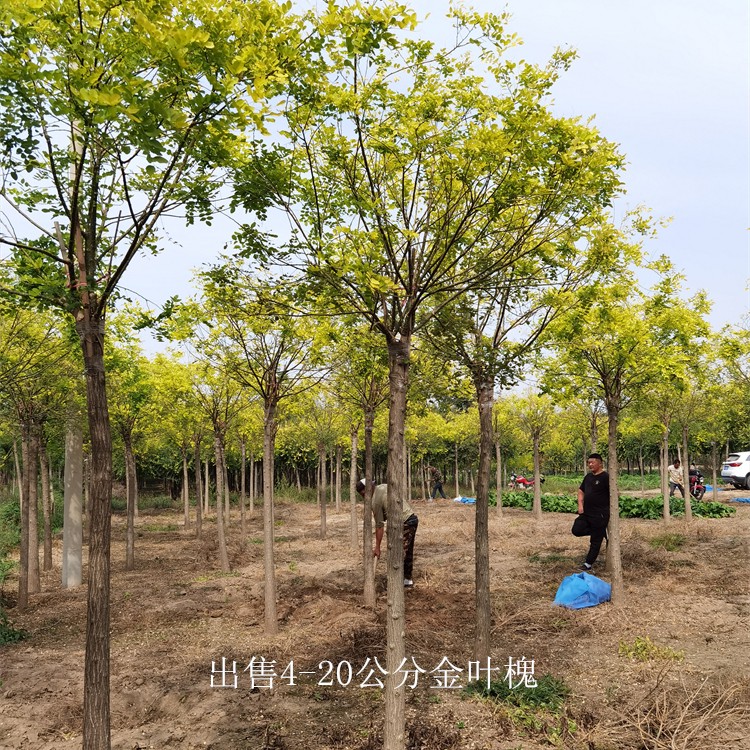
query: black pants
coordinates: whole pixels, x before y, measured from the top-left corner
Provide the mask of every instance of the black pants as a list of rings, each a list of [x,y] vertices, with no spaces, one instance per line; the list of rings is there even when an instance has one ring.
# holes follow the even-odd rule
[[[403,528],[403,547],[404,569],[404,579],[412,579],[413,563],[413,554],[415,537],[418,525],[418,518],[414,513],[404,521]]]
[[[575,520],[571,530],[573,535],[579,537],[590,536],[590,544],[586,559],[586,563],[593,565],[599,554],[602,542],[607,537],[607,525],[609,520],[609,516],[601,513],[595,514],[581,514]]]
[[[442,481],[435,481],[433,486],[432,495],[432,499],[436,499],[439,492],[441,498],[446,499],[446,497],[443,490]]]

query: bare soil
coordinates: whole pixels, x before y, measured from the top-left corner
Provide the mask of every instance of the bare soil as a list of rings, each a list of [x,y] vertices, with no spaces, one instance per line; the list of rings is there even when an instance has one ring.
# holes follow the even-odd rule
[[[560,580],[578,568],[588,541],[571,536],[572,515],[548,514],[537,524],[528,512],[509,508],[500,519],[491,511],[490,533],[493,603],[493,660],[502,679],[509,658],[533,660],[536,679],[547,673],[566,682],[572,692],[559,714],[516,709],[462,693],[473,644],[474,592],[474,507],[446,500],[413,503],[420,520],[416,541],[414,588],[407,591],[407,653],[425,672],[407,692],[408,750],[533,750],[537,748],[749,750],[750,740],[750,504],[738,504],[732,518],[670,522],[622,520],[626,602],[620,609],[607,604],[574,612],[551,605]],[[229,535],[232,576],[218,574],[215,526],[209,520],[199,541],[174,510],[140,514],[134,572],[124,572],[124,518],[114,516],[111,595],[111,677],[112,747],[116,749],[374,750],[382,746],[383,696],[378,687],[361,687],[376,659],[385,665],[385,565],[377,567],[378,603],[374,612],[362,606],[361,552],[350,547],[349,510],[329,508],[326,539],[321,541],[318,508],[278,501],[276,559],[280,630],[274,638],[264,635],[262,519],[257,509],[242,540],[235,510]],[[11,620],[30,634],[26,641],[0,647],[0,750],[80,748],[86,618],[86,586],[64,591],[60,584],[60,539],[55,542],[55,569],[43,575],[42,588],[24,614],[14,611],[15,581],[8,581],[2,595]],[[656,647],[638,659],[621,654],[621,648],[647,636]],[[684,546],[671,552],[650,543],[666,533],[684,535]],[[458,669],[455,688],[438,687],[445,658]],[[273,688],[263,685],[259,659],[275,660]],[[280,677],[292,661],[297,674],[294,686]],[[721,492],[724,502],[750,493]],[[603,566],[594,573],[607,579]]]

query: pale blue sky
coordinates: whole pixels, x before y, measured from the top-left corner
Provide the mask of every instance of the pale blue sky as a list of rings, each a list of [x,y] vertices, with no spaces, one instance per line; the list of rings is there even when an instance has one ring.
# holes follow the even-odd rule
[[[471,5],[481,11],[511,10],[510,28],[525,41],[518,54],[531,62],[544,63],[556,45],[576,47],[580,57],[555,88],[555,109],[561,115],[595,116],[595,123],[605,137],[618,143],[628,159],[627,194],[618,211],[644,203],[655,215],[674,219],[647,248],[654,254],[666,253],[685,275],[689,290],[705,289],[713,301],[712,323],[717,329],[750,313],[750,93],[750,2],[742,0],[610,0],[516,0],[507,4],[478,0]],[[211,259],[230,237],[230,224],[219,221],[213,229],[195,227],[183,232],[170,227],[178,245],[167,242],[160,257],[140,259],[127,273],[123,284],[159,304],[172,294],[188,296],[191,269]],[[444,44],[450,40],[450,26],[444,19],[446,0],[417,0],[411,4],[421,17],[430,14],[421,34]]]

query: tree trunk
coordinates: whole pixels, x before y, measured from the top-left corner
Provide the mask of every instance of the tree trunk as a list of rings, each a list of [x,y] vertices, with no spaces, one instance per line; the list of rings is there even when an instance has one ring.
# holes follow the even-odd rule
[[[358,481],[357,466],[358,442],[358,430],[356,426],[352,426],[350,430],[351,452],[349,487],[350,504],[351,508],[350,519],[351,545],[353,550],[357,550],[358,546],[357,500],[356,486]]]
[[[712,440],[712,497],[714,502],[718,501],[717,474],[717,451],[716,442]]]
[[[686,422],[682,427],[682,443],[683,447],[684,461],[682,465],[683,469],[683,478],[685,513],[685,522],[689,524],[692,519],[692,510],[689,475],[689,465],[688,438],[689,428]]]
[[[342,455],[343,451],[341,445],[336,445],[336,459],[335,482],[335,505],[337,513],[341,511],[342,485]]]
[[[598,440],[598,422],[596,409],[592,409],[592,415],[590,427],[591,443],[591,452],[597,452]],[[584,463],[585,467],[584,472],[584,476],[588,469],[586,460],[584,457]]]
[[[246,485],[246,443],[243,437],[240,444],[241,450],[240,485],[240,495],[239,499],[240,507],[241,533],[243,546],[246,542],[246,511],[245,507]]]
[[[325,540],[327,528],[327,482],[326,461],[327,455],[325,446],[319,446],[319,485],[320,489],[319,493],[320,525],[320,538]]]
[[[476,384],[479,411],[480,433],[479,458],[475,513],[475,593],[476,611],[474,651],[474,658],[481,664],[486,663],[490,657],[491,603],[490,598],[490,570],[489,547],[489,493],[493,439],[492,422],[492,413],[494,397],[494,383],[490,380]]]
[[[52,569],[52,532],[51,523],[53,510],[52,505],[50,474],[50,466],[46,443],[40,444],[40,465],[44,529],[44,535],[43,570],[48,571]]]
[[[639,447],[639,467],[641,490],[642,497],[645,493],[645,483],[644,470],[643,451],[643,447],[641,444]]]
[[[29,593],[37,593],[41,591],[39,556],[38,511],[38,498],[40,426],[36,423],[32,423],[29,432],[28,461],[24,460],[24,471],[28,473],[28,494],[26,495],[29,514],[28,573],[29,578],[28,587]]]
[[[197,437],[194,444],[194,466],[196,489],[196,537],[200,538],[202,534],[203,500],[203,494],[200,452],[201,454],[201,439]]]
[[[497,516],[502,517],[502,494],[503,490],[502,471],[502,454],[499,442],[495,442],[496,462],[496,502]]]
[[[540,435],[536,430],[533,435],[533,453],[534,475],[533,500],[533,515],[536,520],[542,520],[541,489],[541,479],[540,464]]]
[[[222,572],[230,572],[230,567],[227,550],[224,520],[224,492],[223,439],[223,435],[220,430],[215,427],[214,442],[214,450],[216,466],[216,517],[218,544],[219,563]]]
[[[210,506],[210,481],[209,466],[209,462],[210,461],[206,460],[205,465],[205,471],[204,506],[204,511],[206,515],[208,515]]]
[[[412,479],[413,481],[412,472],[413,467],[412,456],[412,452],[410,447],[407,447],[407,460],[406,475],[407,501],[410,505],[413,499],[412,486]]]
[[[15,483],[17,492],[18,492],[20,508],[22,509],[24,500],[23,483],[23,478],[18,455],[17,441],[13,440],[13,451],[15,471]]]
[[[64,514],[62,570],[62,587],[67,588],[74,588],[82,583],[82,527],[83,469],[83,436],[80,424],[73,424],[68,426],[66,433],[64,479]]]
[[[123,433],[122,436],[125,449],[125,467],[127,479],[127,521],[126,544],[126,557],[125,570],[134,570],[135,518],[136,494],[135,487],[136,483],[135,462],[132,447],[132,439],[130,433]]]
[[[619,412],[617,405],[608,406],[608,472],[610,480],[610,517],[608,531],[607,557],[606,562],[612,577],[612,602],[615,607],[621,607],[624,603],[624,588],[620,544],[619,494],[618,477],[619,471],[617,455],[617,432]]]
[[[363,519],[363,560],[364,582],[363,597],[365,606],[374,608],[376,601],[375,576],[375,560],[373,556],[372,525],[373,460],[372,439],[374,424],[374,411],[368,408],[364,413],[365,467],[365,485]]]
[[[264,538],[264,577],[265,631],[267,635],[275,635],[278,631],[274,553],[274,452],[276,429],[276,403],[266,403],[264,418],[263,490]]]
[[[249,503],[250,514],[254,516],[254,510],[256,491],[256,464],[253,453],[251,451],[250,460],[250,480]]]
[[[404,483],[403,476],[405,441],[405,427],[410,349],[410,336],[402,334],[400,341],[388,341],[389,369],[389,417],[387,483],[387,579],[386,654],[385,703],[384,750],[405,750],[405,688],[397,672],[405,657],[405,616],[403,558],[403,511]]]
[[[228,470],[224,440],[222,440],[221,447],[222,476],[223,490],[223,495],[225,514],[224,518],[225,528],[228,529],[229,527],[231,517],[230,510],[230,503],[229,480]],[[217,498],[221,497],[217,493]]]
[[[661,449],[661,488],[663,499],[663,519],[665,523],[669,523],[671,515],[670,512],[669,489],[668,469],[669,465],[668,447],[669,439],[669,425],[665,423]]]
[[[455,489],[455,497],[460,497],[459,480],[458,447],[458,443],[454,443],[454,467]]]
[[[112,452],[103,355],[104,337],[104,319],[91,321],[85,317],[76,324],[82,343],[87,391],[87,408],[91,450],[88,488],[89,492],[87,507],[89,523],[88,591],[86,648],[84,678],[83,750],[110,750],[110,569],[111,527]]]
[[[17,606],[18,611],[24,611],[28,605],[29,585],[29,550],[30,532],[29,528],[30,518],[28,498],[28,483],[29,475],[26,469],[28,462],[29,425],[22,419],[21,429],[22,433],[21,442],[21,450],[24,470],[18,473],[19,481],[19,498],[25,498],[25,501],[20,500],[21,519],[20,540],[19,580]]]
[[[190,525],[190,506],[189,483],[188,450],[188,444],[183,444],[182,452],[183,476],[183,491],[184,527],[187,531]]]

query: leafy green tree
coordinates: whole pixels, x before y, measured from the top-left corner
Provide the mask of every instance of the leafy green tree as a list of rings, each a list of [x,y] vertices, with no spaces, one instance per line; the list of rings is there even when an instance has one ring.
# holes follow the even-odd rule
[[[326,375],[327,369],[324,365],[326,327],[299,315],[296,310],[296,301],[288,286],[273,287],[257,283],[245,270],[240,259],[217,267],[203,275],[203,289],[217,324],[203,347],[205,354],[221,364],[227,375],[240,385],[254,392],[263,403],[264,415],[263,489],[264,521],[265,615],[266,633],[275,634],[278,628],[274,558],[274,465],[279,403],[311,388]]]
[[[155,230],[161,217],[184,207],[188,221],[211,218],[212,199],[225,183],[216,170],[236,159],[247,127],[263,128],[262,99],[276,91],[295,55],[286,8],[270,0],[226,0],[219,9],[204,0],[187,0],[178,4],[141,0],[115,4],[101,0],[40,0],[31,4],[21,0],[8,0],[0,6],[0,166],[0,196],[24,228],[0,240],[12,248],[13,281],[4,283],[4,291],[35,306],[50,305],[67,311],[75,321],[81,340],[87,378],[87,400],[92,450],[88,626],[84,687],[83,748],[109,748],[109,585],[111,446],[104,375],[103,348],[105,314],[132,259],[142,250],[156,251]]]
[[[39,464],[45,426],[49,417],[57,408],[64,392],[67,377],[73,380],[70,363],[71,351],[68,338],[60,331],[59,322],[49,315],[39,316],[31,312],[2,310],[0,317],[0,398],[10,404],[21,433],[22,456],[19,495],[21,502],[20,564],[18,606],[21,610],[27,606],[29,594],[40,592],[38,528],[38,494]],[[50,531],[45,528],[45,539]]]
[[[549,363],[545,377],[548,389],[571,392],[581,386],[595,388],[605,405],[608,419],[608,471],[610,478],[610,514],[607,564],[613,575],[613,604],[622,605],[624,595],[620,546],[617,435],[621,412],[635,397],[676,372],[682,372],[682,362],[664,356],[665,346],[674,344],[687,351],[692,340],[705,332],[706,299],[700,294],[687,305],[678,298],[679,279],[666,258],[660,258],[649,266],[660,275],[655,287],[647,293],[641,290],[636,282],[633,268],[621,270],[616,280],[580,290],[578,307],[572,307],[555,321],[552,328],[557,346],[558,357]],[[623,257],[639,258],[639,247],[626,227],[611,234],[612,243],[621,247]]]
[[[532,509],[535,519],[542,520],[541,493],[540,447],[542,440],[546,438],[551,430],[554,407],[551,399],[548,395],[529,392],[520,402],[517,414],[519,422],[526,434],[531,440],[533,448],[534,478],[534,485]]]
[[[373,469],[373,432],[376,413],[388,397],[388,381],[387,354],[380,338],[368,327],[351,319],[344,318],[336,336],[335,352],[332,356],[334,366],[331,376],[331,388],[349,414],[351,451],[350,488],[352,542],[356,547],[357,533],[356,502],[356,484],[359,478],[357,470],[357,452],[359,424],[363,425],[365,454],[364,467],[365,484],[363,526],[361,543],[364,575],[363,598],[366,606],[374,607],[376,602],[374,563],[372,552],[372,516],[371,512]]]

